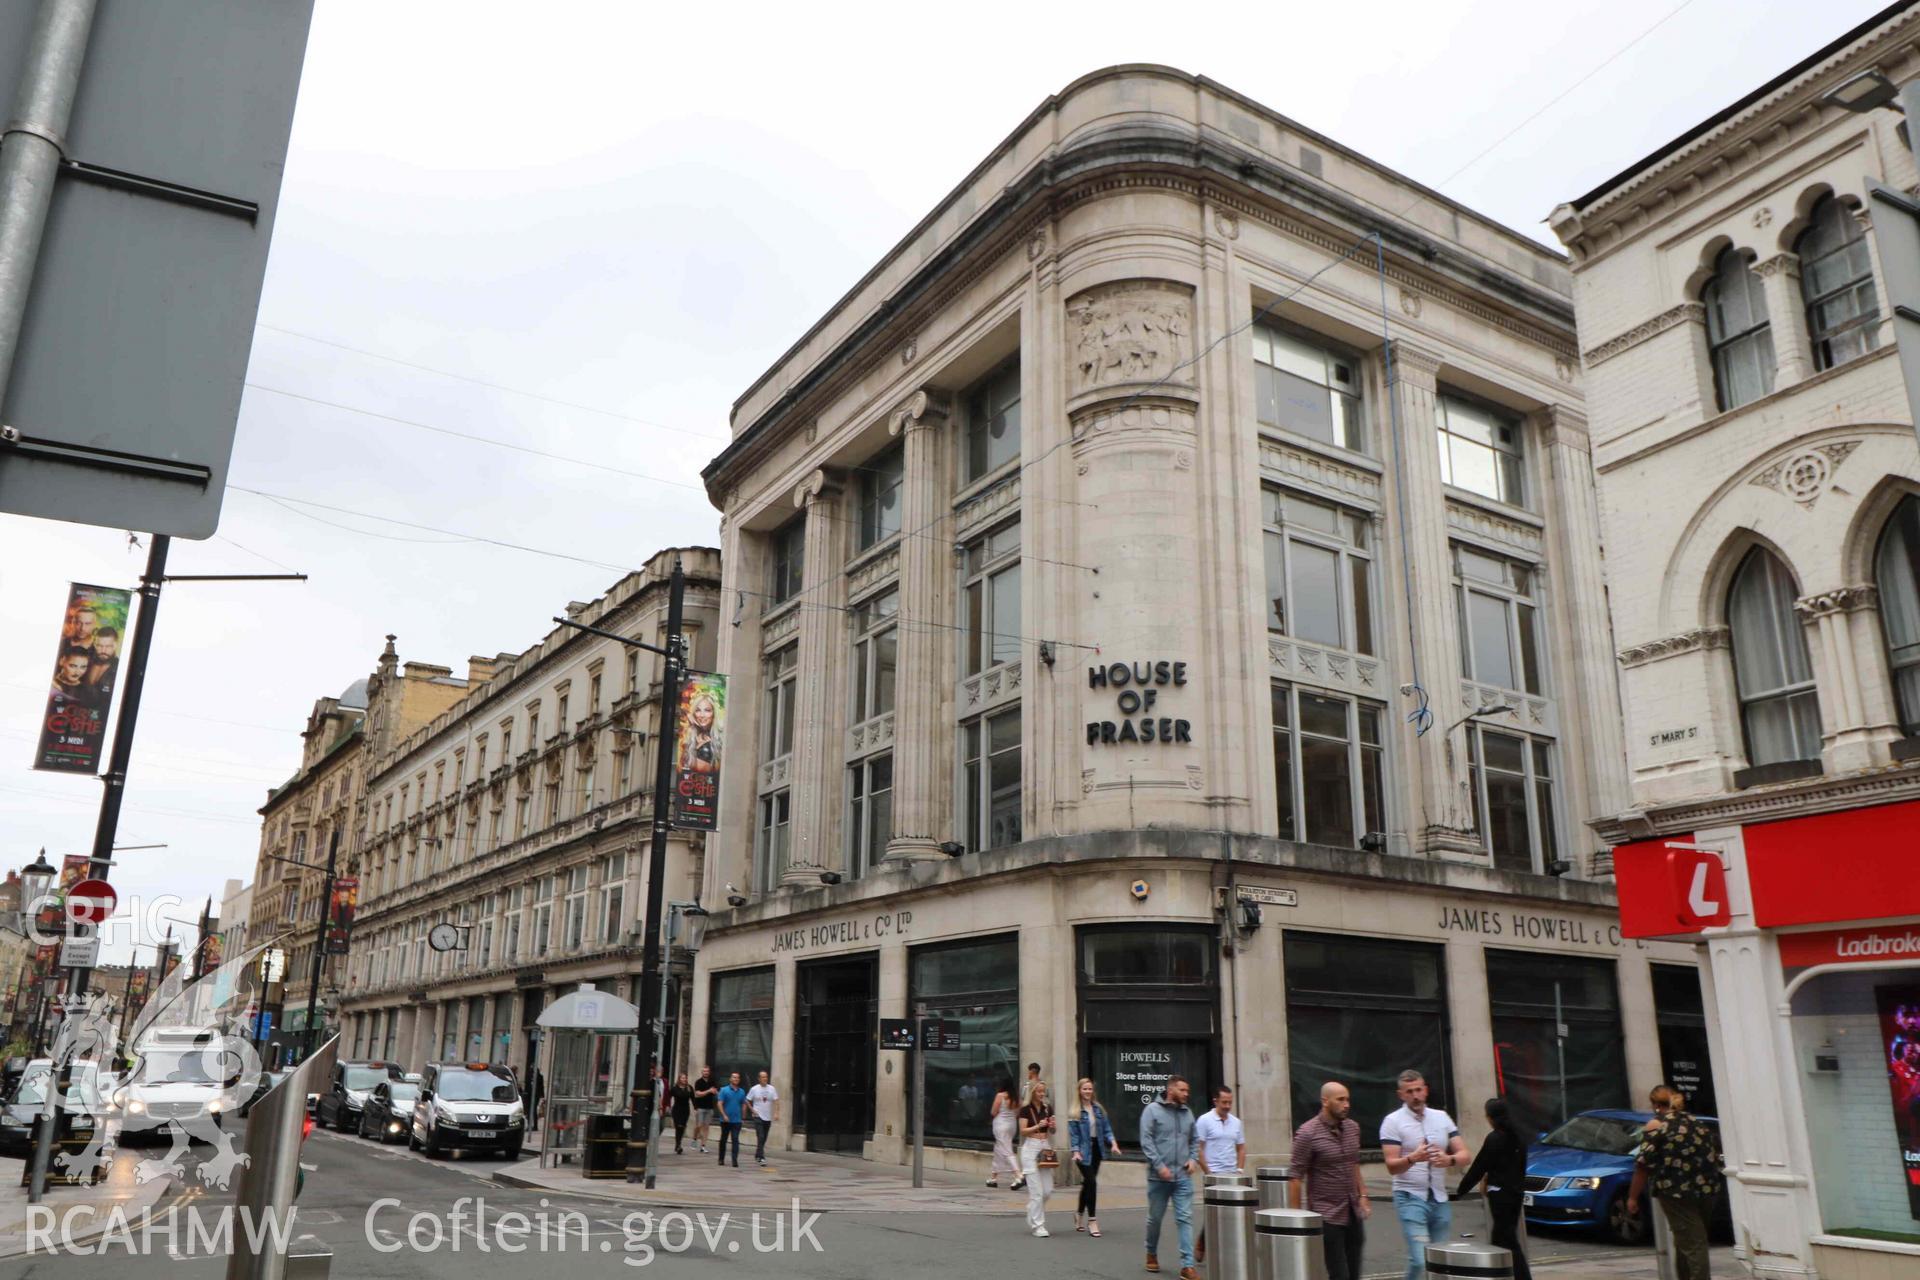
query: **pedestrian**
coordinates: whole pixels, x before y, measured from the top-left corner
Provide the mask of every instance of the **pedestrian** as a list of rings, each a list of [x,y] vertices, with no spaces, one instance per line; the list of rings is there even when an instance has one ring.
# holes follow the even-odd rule
[[[1639,1215],[1641,1195],[1649,1189],[1664,1211],[1675,1248],[1678,1280],[1709,1280],[1708,1224],[1714,1203],[1724,1186],[1721,1152],[1715,1131],[1685,1111],[1685,1095],[1671,1085],[1661,1084],[1649,1096],[1657,1118],[1647,1125],[1628,1193],[1628,1215]]]
[[[1244,1129],[1241,1120],[1231,1112],[1233,1097],[1231,1089],[1221,1086],[1214,1091],[1214,1106],[1197,1119],[1194,1132],[1196,1158],[1202,1173],[1240,1172],[1244,1167],[1245,1157]],[[1203,1224],[1196,1238],[1195,1253],[1197,1263],[1205,1260],[1205,1237]]]
[[[1019,1106],[1024,1107],[1030,1102],[1033,1089],[1043,1083],[1040,1064],[1032,1062],[1027,1065],[1025,1082],[1023,1083],[1019,1097]],[[1027,1179],[1024,1169],[1020,1175],[1011,1185],[1010,1190],[1019,1191],[1027,1188]]]
[[[1163,1097],[1145,1106],[1140,1123],[1140,1147],[1148,1165],[1145,1270],[1154,1273],[1160,1272],[1157,1249],[1162,1220],[1169,1202],[1173,1207],[1181,1261],[1180,1280],[1199,1280],[1194,1251],[1192,1203],[1193,1143],[1194,1117],[1187,1107],[1190,1088],[1184,1076],[1170,1075]]]
[[[1015,1097],[1015,1089],[1011,1076],[1002,1074],[996,1083],[996,1092],[990,1105],[990,1122],[993,1145],[992,1175],[985,1185],[996,1188],[1003,1173],[1009,1176],[1010,1183],[1018,1183],[1018,1165],[1015,1152],[1018,1104]]]
[[[1296,1129],[1291,1152],[1292,1175],[1304,1185],[1303,1207],[1320,1215],[1327,1280],[1361,1280],[1365,1221],[1370,1215],[1370,1205],[1359,1165],[1360,1127],[1349,1115],[1351,1105],[1350,1092],[1342,1083],[1329,1081],[1321,1086],[1321,1110]]]
[[[698,1153],[708,1154],[707,1141],[717,1102],[718,1085],[710,1065],[705,1065],[693,1085],[693,1134]]]
[[[675,1155],[684,1154],[684,1138],[692,1108],[693,1089],[686,1072],[680,1072],[670,1092],[671,1117],[674,1129]]]
[[[1407,1250],[1406,1280],[1420,1280],[1424,1272],[1424,1249],[1428,1243],[1444,1242],[1452,1233],[1452,1216],[1444,1170],[1468,1162],[1464,1142],[1450,1116],[1442,1110],[1427,1105],[1428,1087],[1420,1071],[1410,1069],[1400,1072],[1396,1088],[1403,1105],[1383,1119],[1380,1132],[1384,1160],[1392,1179],[1394,1202]]]
[[[736,1071],[729,1074],[728,1084],[717,1091],[716,1100],[720,1130],[718,1149],[718,1162],[723,1168],[727,1162],[729,1139],[732,1143],[733,1167],[738,1168],[740,1136],[747,1093],[740,1086],[741,1074]]]
[[[1047,1089],[1043,1082],[1036,1081],[1031,1088],[1028,1101],[1019,1112],[1019,1131],[1022,1141],[1021,1155],[1027,1194],[1027,1221],[1035,1238],[1049,1237],[1045,1224],[1045,1208],[1059,1160],[1052,1146],[1055,1123],[1054,1111],[1047,1099]]]
[[[1085,1230],[1093,1238],[1101,1235],[1097,1219],[1098,1172],[1107,1152],[1118,1157],[1121,1153],[1107,1113],[1098,1101],[1092,1079],[1083,1077],[1078,1082],[1069,1120],[1069,1137],[1081,1187],[1075,1214],[1075,1231]]]
[[[770,1083],[769,1072],[759,1071],[757,1083],[747,1092],[747,1101],[756,1131],[756,1165],[765,1166],[766,1142],[772,1125],[777,1118],[779,1095],[777,1091]]]
[[[1512,1280],[1531,1280],[1530,1269],[1521,1242],[1519,1228],[1526,1179],[1527,1145],[1513,1122],[1507,1102],[1496,1097],[1485,1104],[1485,1113],[1490,1129],[1488,1138],[1475,1156],[1457,1188],[1457,1194],[1465,1196],[1485,1177],[1490,1220],[1490,1241],[1495,1246],[1507,1249],[1512,1255]]]

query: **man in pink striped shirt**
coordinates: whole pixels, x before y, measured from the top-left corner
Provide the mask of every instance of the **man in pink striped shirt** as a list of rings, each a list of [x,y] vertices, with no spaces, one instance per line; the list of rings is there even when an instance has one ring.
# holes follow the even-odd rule
[[[1370,1215],[1370,1206],[1359,1167],[1360,1134],[1358,1124],[1347,1116],[1352,1105],[1347,1087],[1337,1082],[1327,1082],[1321,1089],[1321,1110],[1296,1129],[1291,1156],[1291,1174],[1304,1188],[1304,1207],[1321,1215],[1327,1280],[1360,1280],[1362,1275],[1363,1223]]]

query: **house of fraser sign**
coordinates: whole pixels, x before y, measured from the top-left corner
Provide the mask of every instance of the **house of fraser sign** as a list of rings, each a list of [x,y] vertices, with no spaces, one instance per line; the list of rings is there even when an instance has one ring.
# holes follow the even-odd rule
[[[1089,689],[1112,692],[1120,719],[1089,721],[1086,725],[1086,744],[1153,743],[1187,744],[1192,741],[1190,720],[1165,715],[1159,702],[1162,692],[1183,690],[1187,683],[1187,662],[1160,659],[1128,663],[1113,663],[1089,668]]]

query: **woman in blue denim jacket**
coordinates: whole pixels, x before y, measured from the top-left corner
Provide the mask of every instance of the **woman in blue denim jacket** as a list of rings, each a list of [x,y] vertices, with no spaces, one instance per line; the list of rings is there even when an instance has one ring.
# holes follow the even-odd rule
[[[1107,1152],[1118,1157],[1121,1153],[1106,1111],[1097,1101],[1093,1083],[1090,1078],[1080,1078],[1069,1112],[1069,1137],[1081,1184],[1080,1194],[1075,1216],[1075,1229],[1097,1237],[1101,1235],[1097,1221],[1097,1172]]]

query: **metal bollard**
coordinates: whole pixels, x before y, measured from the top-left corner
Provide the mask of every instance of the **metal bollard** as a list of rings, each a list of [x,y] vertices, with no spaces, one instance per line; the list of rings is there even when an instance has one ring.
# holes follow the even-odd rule
[[[1315,1212],[1284,1207],[1256,1211],[1254,1231],[1254,1280],[1327,1280],[1322,1217]]]
[[[1257,1167],[1257,1188],[1260,1193],[1260,1209],[1297,1208],[1294,1180],[1288,1165],[1271,1165]]]
[[[1658,1280],[1677,1280],[1678,1275],[1677,1248],[1663,1207],[1655,1197],[1647,1196],[1646,1210],[1652,1226],[1652,1237]]]
[[[1220,1172],[1209,1172],[1204,1175],[1203,1188],[1215,1186],[1241,1186],[1250,1187],[1254,1184],[1250,1175],[1240,1171],[1224,1171]]]
[[[1251,1280],[1253,1215],[1257,1207],[1258,1193],[1250,1185],[1219,1184],[1204,1189],[1204,1225],[1207,1244],[1206,1271],[1209,1280]]]
[[[1512,1253],[1505,1248],[1460,1241],[1426,1245],[1424,1257],[1427,1276],[1445,1280],[1512,1280]]]

